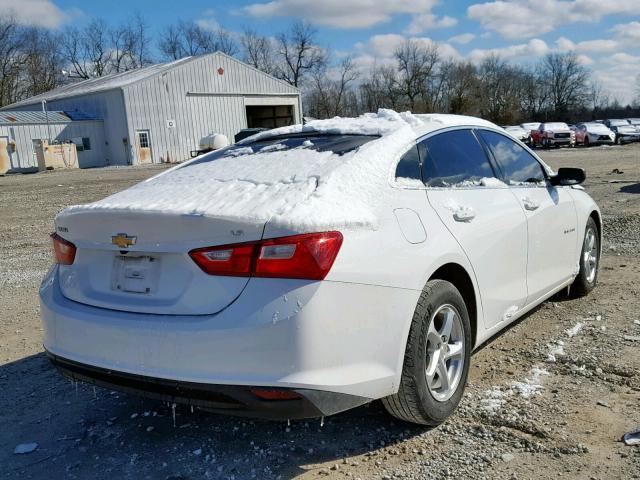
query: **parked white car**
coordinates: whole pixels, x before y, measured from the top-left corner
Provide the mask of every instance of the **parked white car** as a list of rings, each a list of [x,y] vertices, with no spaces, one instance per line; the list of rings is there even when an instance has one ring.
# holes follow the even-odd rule
[[[503,127],[510,135],[528,145],[530,145],[531,141],[531,130],[527,130],[521,126],[517,125],[513,126],[507,126]]]
[[[580,123],[575,126],[575,134],[576,144],[580,144],[587,146],[601,144],[611,144],[615,143],[616,136],[615,133],[602,123],[592,122],[587,122],[583,123]]]
[[[599,208],[579,184],[585,179],[584,170],[562,168],[555,174],[532,151],[493,124],[476,118],[447,115],[412,115],[383,110],[357,118],[324,120],[264,132],[228,148],[206,154],[93,204],[70,207],[56,217],[53,238],[57,263],[44,278],[40,291],[45,347],[55,366],[71,378],[173,402],[182,402],[219,412],[288,419],[330,415],[380,398],[390,413],[402,420],[437,425],[454,412],[466,385],[471,351],[558,291],[568,288],[574,296],[587,294],[597,283],[602,228]]]

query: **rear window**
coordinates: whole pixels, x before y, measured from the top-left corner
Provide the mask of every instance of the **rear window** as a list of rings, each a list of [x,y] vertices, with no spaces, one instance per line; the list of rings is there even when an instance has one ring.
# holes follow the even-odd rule
[[[214,160],[225,157],[241,156],[298,149],[308,149],[320,152],[331,152],[340,156],[357,149],[363,145],[380,137],[376,135],[336,134],[309,133],[305,132],[299,134],[281,135],[261,139],[247,143],[238,144],[206,155],[189,164],[193,165]]]
[[[482,147],[470,130],[455,130],[442,133],[429,138],[424,141],[427,153],[423,167],[424,179],[427,185],[433,187],[446,187],[456,185],[467,186],[467,181],[471,185],[480,184],[483,179],[495,177],[494,172]]]

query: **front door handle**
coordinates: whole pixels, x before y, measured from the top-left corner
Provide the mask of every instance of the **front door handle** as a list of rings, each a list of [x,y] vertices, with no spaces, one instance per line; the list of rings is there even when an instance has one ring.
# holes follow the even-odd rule
[[[473,208],[469,207],[460,207],[453,213],[453,217],[455,221],[460,222],[470,222],[475,218],[476,214]]]
[[[523,202],[524,208],[529,211],[534,211],[538,209],[540,205],[539,203],[532,199],[528,197],[524,197],[522,200]]]

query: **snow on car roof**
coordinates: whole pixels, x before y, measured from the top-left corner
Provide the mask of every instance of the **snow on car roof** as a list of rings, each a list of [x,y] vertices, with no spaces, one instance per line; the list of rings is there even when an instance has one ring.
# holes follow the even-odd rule
[[[375,206],[384,200],[390,170],[397,158],[417,137],[438,129],[460,125],[497,127],[490,122],[472,117],[449,115],[416,115],[381,109],[378,113],[352,118],[339,118],[312,121],[306,124],[284,127],[254,135],[229,149],[229,155],[221,155],[217,152],[186,162],[114,195],[90,204],[68,207],[58,217],[84,212],[103,211],[139,211],[163,214],[193,215],[263,223],[269,221],[278,226],[294,230],[317,231],[321,229],[359,227],[376,228]],[[340,154],[301,147],[289,149],[273,148],[242,152],[243,147],[259,139],[305,133],[379,135],[355,150]]]

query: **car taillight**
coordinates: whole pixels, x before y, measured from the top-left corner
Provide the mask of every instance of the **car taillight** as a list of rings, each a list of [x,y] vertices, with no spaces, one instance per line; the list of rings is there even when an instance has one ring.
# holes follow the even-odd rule
[[[321,280],[325,278],[334,262],[342,243],[343,238],[341,232],[325,232],[272,239],[261,242],[255,265],[254,276],[261,277],[294,278],[304,279]]]
[[[332,266],[341,246],[343,237],[339,231],[305,234],[265,240],[257,242],[204,248],[194,250],[188,253],[204,272],[213,275],[242,276],[249,276],[273,278],[293,278],[300,279],[321,280],[325,278]]]
[[[251,243],[242,244],[214,247],[210,247],[193,250],[188,253],[191,257],[205,273],[212,275],[233,276],[250,276],[251,272],[251,266],[255,248],[255,244]]]
[[[75,257],[76,252],[76,248],[74,244],[66,240],[55,233],[52,233],[51,236],[53,244],[55,259],[56,263],[63,265],[69,265],[73,264]]]

